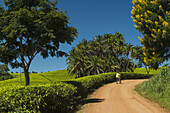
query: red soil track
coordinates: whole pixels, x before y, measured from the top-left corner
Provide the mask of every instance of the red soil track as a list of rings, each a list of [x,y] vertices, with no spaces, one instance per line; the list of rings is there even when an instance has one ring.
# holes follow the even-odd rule
[[[82,110],[78,111],[78,113],[170,113],[170,111],[162,108],[157,104],[153,102],[142,97],[134,91],[135,86],[141,83],[146,80],[126,80],[122,81],[122,84],[118,84],[114,83],[108,84],[100,88],[88,99],[87,100],[87,104],[84,105]]]

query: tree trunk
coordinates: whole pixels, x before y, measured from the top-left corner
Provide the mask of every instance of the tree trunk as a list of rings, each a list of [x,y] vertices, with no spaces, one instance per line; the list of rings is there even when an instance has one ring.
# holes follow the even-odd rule
[[[26,86],[30,84],[30,79],[28,69],[26,69],[25,71],[24,69],[25,77]]]
[[[145,68],[147,72],[148,75],[150,71],[150,67],[149,70],[146,66]]]

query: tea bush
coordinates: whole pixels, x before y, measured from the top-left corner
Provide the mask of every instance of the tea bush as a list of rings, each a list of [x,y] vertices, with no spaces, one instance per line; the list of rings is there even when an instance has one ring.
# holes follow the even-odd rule
[[[78,88],[78,91],[79,95],[82,95],[80,96],[85,97],[95,89],[96,89],[103,85],[104,84],[114,82],[116,81],[116,76],[115,78],[116,72],[111,72],[113,73],[104,73],[97,75],[93,75],[80,78],[70,81],[66,82],[69,83],[71,83],[72,84]],[[123,72],[119,73],[121,74],[121,79],[147,79],[151,77],[152,76],[154,75],[150,74],[142,74],[132,73]]]
[[[69,111],[73,110],[77,98],[75,95],[77,92],[76,87],[70,84],[60,83],[56,83],[58,84],[50,84],[42,86],[26,86],[28,87],[23,86],[7,87],[1,88],[0,95],[0,111],[3,112],[32,112],[36,113],[41,112],[47,112],[52,113],[58,111],[56,112],[62,113],[66,113]]]
[[[87,97],[90,93],[104,84],[108,83],[113,82],[117,79],[115,77],[116,73],[114,72],[112,73],[105,73],[97,75],[93,75],[71,80],[65,81],[59,83],[33,86],[24,86],[6,87],[2,87],[0,91],[0,112],[28,112],[32,113],[32,112],[36,113],[40,112],[47,113],[47,112],[51,113],[55,112],[60,113],[66,113],[73,112],[76,108],[77,105],[82,99]],[[130,73],[123,73],[122,71],[121,76],[122,74],[122,79],[130,79],[147,78],[153,75],[134,74]]]

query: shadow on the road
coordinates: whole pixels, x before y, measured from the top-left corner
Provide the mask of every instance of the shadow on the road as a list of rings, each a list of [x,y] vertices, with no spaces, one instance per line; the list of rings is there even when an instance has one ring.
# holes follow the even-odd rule
[[[92,98],[91,99],[87,99],[83,100],[82,104],[83,102],[83,104],[94,103],[103,102],[105,99]]]

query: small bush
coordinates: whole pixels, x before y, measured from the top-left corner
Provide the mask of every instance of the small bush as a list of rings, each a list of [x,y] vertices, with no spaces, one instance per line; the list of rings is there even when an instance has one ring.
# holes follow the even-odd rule
[[[6,80],[14,78],[12,75],[6,74],[1,74],[0,77],[0,81]]]

